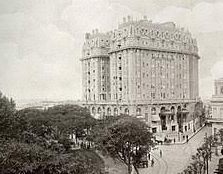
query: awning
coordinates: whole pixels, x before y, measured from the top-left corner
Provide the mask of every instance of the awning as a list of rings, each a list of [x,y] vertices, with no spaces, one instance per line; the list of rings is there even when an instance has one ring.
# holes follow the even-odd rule
[[[160,119],[159,115],[152,115],[152,121],[160,121]]]

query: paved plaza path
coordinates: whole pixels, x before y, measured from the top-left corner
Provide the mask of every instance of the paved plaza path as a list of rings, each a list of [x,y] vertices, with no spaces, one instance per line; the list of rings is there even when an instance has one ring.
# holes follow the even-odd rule
[[[140,174],[177,174],[182,171],[190,164],[191,160],[191,156],[196,153],[197,148],[201,146],[201,145],[204,141],[205,134],[207,134],[207,136],[209,136],[211,132],[210,133],[211,128],[209,127],[203,127],[200,131],[195,134],[189,141],[190,142],[182,144],[166,145],[158,146],[158,149],[153,151],[152,154],[153,160],[154,158],[155,163],[153,167],[150,166],[147,168],[140,169]],[[160,155],[159,153],[161,149],[162,151],[162,157],[158,156]]]

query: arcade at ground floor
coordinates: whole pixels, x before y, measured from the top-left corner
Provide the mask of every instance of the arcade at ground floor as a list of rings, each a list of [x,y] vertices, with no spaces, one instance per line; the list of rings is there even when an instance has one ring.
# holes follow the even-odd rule
[[[197,107],[197,103],[195,101],[189,102],[184,102],[180,102],[170,103],[143,103],[137,104],[127,103],[129,104],[123,103],[112,103],[106,102],[108,103],[92,103],[84,104],[90,111],[92,116],[97,119],[101,119],[112,116],[117,116],[122,114],[136,117],[147,123],[151,129],[151,131],[155,134],[157,142],[164,143],[162,142],[170,143],[181,142],[187,140],[197,129],[203,125],[203,121],[199,115],[195,113],[195,108]]]

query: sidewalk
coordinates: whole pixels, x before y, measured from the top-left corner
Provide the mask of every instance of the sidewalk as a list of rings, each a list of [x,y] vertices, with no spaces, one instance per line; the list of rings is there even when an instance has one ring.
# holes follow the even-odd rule
[[[186,138],[184,141],[180,142],[170,143],[166,143],[162,144],[162,146],[175,145],[180,145],[188,143],[187,142]],[[192,134],[188,137],[188,141],[190,141],[190,139],[191,139],[202,130],[205,126],[204,124],[203,126],[199,128]]]

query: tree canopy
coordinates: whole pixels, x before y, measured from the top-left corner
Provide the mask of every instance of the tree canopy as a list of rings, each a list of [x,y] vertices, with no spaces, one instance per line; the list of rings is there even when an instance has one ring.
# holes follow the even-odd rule
[[[136,118],[131,117],[127,116],[123,116],[116,120],[111,121],[110,124],[105,124],[105,126],[99,127],[98,126],[97,131],[94,131],[95,134],[93,135],[96,143],[99,148],[100,149],[101,149],[106,153],[115,158],[122,160],[128,167],[129,172],[130,174],[131,170],[130,167],[131,163],[136,164],[143,154],[150,150],[150,148],[155,145],[154,144],[153,138],[148,126],[143,122]]]
[[[78,149],[72,152],[67,146],[67,141],[61,141],[62,137],[68,137],[69,134],[74,133],[78,133],[79,136],[83,136],[84,131],[91,128],[95,121],[90,115],[87,109],[74,105],[65,105],[57,106],[44,110],[40,110],[29,108],[18,111],[16,110],[14,101],[4,96],[0,93],[0,169],[0,173],[13,174],[71,174],[78,174],[82,173],[91,174],[101,174],[104,169],[104,165],[103,161],[94,151],[85,149]]]

